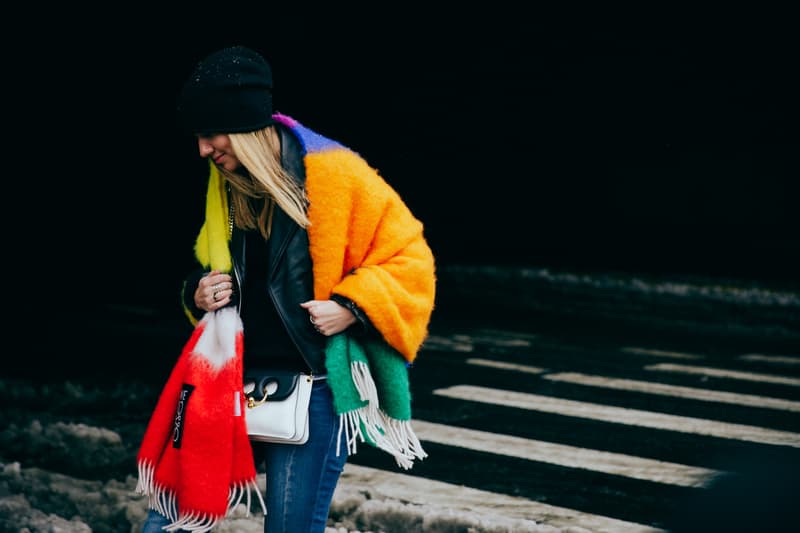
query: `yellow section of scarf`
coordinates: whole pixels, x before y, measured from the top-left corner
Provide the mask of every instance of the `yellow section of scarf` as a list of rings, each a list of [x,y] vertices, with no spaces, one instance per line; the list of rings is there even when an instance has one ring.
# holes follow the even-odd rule
[[[232,268],[232,260],[228,243],[230,239],[230,226],[228,202],[224,179],[213,162],[209,159],[209,175],[206,204],[205,220],[196,239],[195,248],[195,254],[198,260],[203,266],[212,270],[218,270],[224,272],[230,272]]]

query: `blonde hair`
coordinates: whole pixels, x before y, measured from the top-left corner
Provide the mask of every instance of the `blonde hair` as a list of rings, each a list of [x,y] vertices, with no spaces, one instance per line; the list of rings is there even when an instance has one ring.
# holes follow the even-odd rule
[[[233,221],[236,226],[247,229],[258,229],[265,238],[269,238],[275,203],[293,220],[304,229],[310,225],[306,210],[308,202],[305,191],[281,165],[280,156],[280,140],[274,126],[268,126],[262,129],[251,132],[229,134],[232,150],[247,171],[246,175],[228,171],[221,167],[217,167],[229,184],[230,200],[234,217]]]

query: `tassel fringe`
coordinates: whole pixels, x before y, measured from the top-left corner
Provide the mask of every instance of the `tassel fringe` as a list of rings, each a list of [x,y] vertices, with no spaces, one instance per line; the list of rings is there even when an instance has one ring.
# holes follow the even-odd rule
[[[176,531],[181,529],[201,533],[208,532],[224,518],[230,515],[246,496],[246,516],[250,516],[251,496],[255,492],[263,513],[267,513],[266,504],[255,480],[233,485],[230,489],[229,493],[227,510],[224,516],[218,517],[211,516],[201,513],[179,513],[174,492],[170,488],[154,483],[155,465],[146,461],[138,463],[138,479],[135,493],[147,495],[149,508],[153,509],[169,519],[171,523],[164,531]]]
[[[407,470],[413,466],[414,459],[424,459],[427,455],[411,426],[411,420],[399,420],[390,417],[380,409],[376,386],[367,366],[364,362],[355,361],[351,365],[351,373],[353,381],[362,401],[368,401],[365,406],[340,414],[340,424],[337,454],[339,454],[343,435],[345,441],[348,455],[356,454],[358,441],[364,442],[368,440],[376,446],[394,457],[398,465]]]

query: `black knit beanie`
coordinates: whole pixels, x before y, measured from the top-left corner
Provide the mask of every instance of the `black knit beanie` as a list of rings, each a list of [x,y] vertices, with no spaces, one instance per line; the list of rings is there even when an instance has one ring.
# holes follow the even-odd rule
[[[200,61],[184,84],[180,97],[178,108],[181,121],[186,129],[194,134],[233,133],[255,131],[274,123],[272,116],[272,75],[270,65],[260,54],[244,46],[234,46],[216,51]]]

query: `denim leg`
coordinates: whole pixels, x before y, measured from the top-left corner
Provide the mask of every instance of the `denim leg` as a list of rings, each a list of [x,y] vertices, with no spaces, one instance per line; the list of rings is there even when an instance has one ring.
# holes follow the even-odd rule
[[[141,533],[164,533],[163,527],[168,525],[170,523],[169,519],[152,509],[150,509],[142,528]],[[176,533],[188,533],[182,529],[175,532]]]
[[[309,410],[309,439],[304,445],[280,444],[265,444],[264,455],[266,474],[266,499],[267,512],[264,529],[265,533],[324,533],[332,497],[347,458],[346,450],[343,443],[338,457],[336,451],[340,418],[334,414],[332,395],[326,380],[314,381]]]

